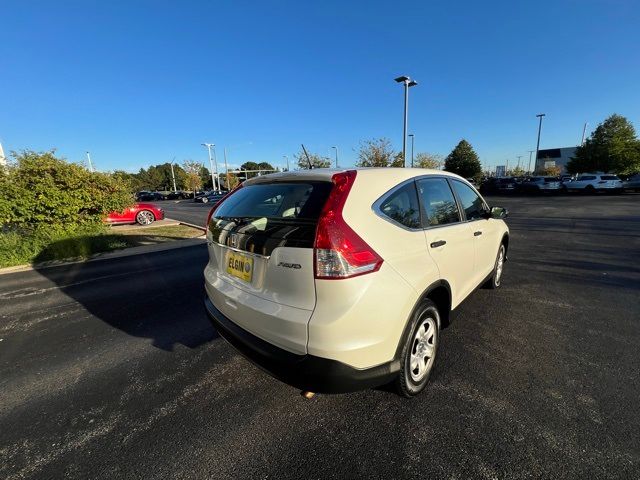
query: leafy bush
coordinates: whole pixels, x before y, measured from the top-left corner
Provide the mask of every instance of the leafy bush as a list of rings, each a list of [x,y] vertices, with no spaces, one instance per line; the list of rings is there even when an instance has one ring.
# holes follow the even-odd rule
[[[26,151],[19,154],[13,154],[15,161],[6,168],[0,168],[0,266],[9,266],[28,262],[77,257],[86,257],[94,253],[128,246],[122,238],[107,234],[107,228],[101,221],[109,212],[122,209],[131,204],[133,200],[125,182],[114,176],[105,173],[89,172],[84,166],[70,163],[56,157],[53,151],[42,153]]]
[[[18,227],[35,228],[42,224],[63,228],[91,223],[100,224],[104,216],[111,211],[123,209],[132,203],[132,198],[125,183],[119,179],[108,174],[88,171],[84,166],[67,162],[55,156],[53,151],[41,153],[25,151],[19,154],[14,154],[15,162],[0,173],[0,190],[3,194],[0,198],[0,223],[4,231]]]

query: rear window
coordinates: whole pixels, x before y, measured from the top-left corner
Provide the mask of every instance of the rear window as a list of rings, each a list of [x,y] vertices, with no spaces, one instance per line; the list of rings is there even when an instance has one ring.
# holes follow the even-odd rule
[[[602,175],[601,178],[603,180],[619,180],[619,178],[617,176],[613,175]]]
[[[589,175],[585,175],[583,176],[579,176],[577,180],[579,181],[590,180],[594,180],[597,178],[594,176]]]
[[[319,216],[333,186],[332,182],[291,182],[250,185],[241,188],[226,199],[215,212],[208,226],[213,241],[219,244],[252,253],[268,256],[278,247],[312,248]]]
[[[553,177],[545,177],[544,180],[546,183],[553,182],[557,182],[558,180],[557,178]]]
[[[252,219],[261,218],[291,220],[302,219],[317,220],[333,183],[327,182],[310,182],[308,183],[278,183],[251,185],[242,188],[226,199],[215,212],[215,218]]]

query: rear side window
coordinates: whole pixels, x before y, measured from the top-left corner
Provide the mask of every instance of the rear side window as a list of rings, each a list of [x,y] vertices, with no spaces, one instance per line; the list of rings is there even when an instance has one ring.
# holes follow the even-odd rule
[[[476,194],[474,190],[467,185],[459,181],[455,180],[452,182],[455,191],[459,199],[467,220],[477,220],[483,218],[483,214],[487,209],[485,206],[484,201]]]
[[[619,178],[617,176],[613,175],[604,175],[600,177],[602,181],[603,180],[619,180]]]
[[[544,179],[545,183],[557,182],[558,180],[557,178],[553,177],[545,177]]]
[[[585,175],[586,176],[581,176],[576,180],[580,181],[591,180],[595,180],[596,178],[595,176]]]
[[[296,219],[304,219],[317,220],[331,188],[332,184],[328,182],[317,182],[313,183],[279,183],[251,185],[242,188],[225,200],[215,212],[215,218],[254,219],[258,218],[295,220]]]
[[[414,182],[409,182],[389,195],[379,206],[380,212],[391,219],[409,228],[415,229],[421,227],[420,220],[419,204],[416,190]]]
[[[458,222],[460,221],[459,212],[452,192],[446,179],[442,178],[427,178],[418,180],[418,193],[421,200],[424,213],[424,227],[444,225]]]

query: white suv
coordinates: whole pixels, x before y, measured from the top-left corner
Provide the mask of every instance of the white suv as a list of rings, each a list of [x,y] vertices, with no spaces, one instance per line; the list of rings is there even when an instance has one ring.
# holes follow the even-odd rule
[[[583,174],[578,176],[576,180],[571,182],[565,183],[565,188],[569,191],[590,193],[605,192],[603,191],[618,193],[622,192],[623,188],[623,183],[616,175],[608,174]]]
[[[507,211],[498,207],[490,208],[467,180],[444,171],[384,168],[343,170],[319,169],[273,174],[249,179],[212,209],[206,232],[210,259],[205,269],[206,309],[219,333],[249,359],[274,376],[305,391],[335,393],[352,391],[395,381],[401,395],[413,396],[425,388],[436,357],[441,329],[449,323],[451,312],[477,287],[486,283],[491,288],[499,287],[509,242],[509,231],[504,221]]]

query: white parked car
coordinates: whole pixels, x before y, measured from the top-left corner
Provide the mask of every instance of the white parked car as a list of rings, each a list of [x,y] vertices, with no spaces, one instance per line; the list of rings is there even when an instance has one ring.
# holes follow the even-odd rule
[[[573,181],[564,184],[567,191],[590,193],[603,192],[621,192],[623,187],[622,181],[615,175],[609,174],[581,174]]]
[[[205,307],[218,332],[246,357],[277,378],[306,391],[334,393],[352,391],[394,382],[402,395],[413,396],[425,387],[437,356],[441,329],[449,324],[452,311],[480,285],[496,288],[500,285],[509,242],[509,230],[503,219],[508,212],[500,207],[490,208],[468,181],[451,173],[433,170],[384,168],[343,170],[319,169],[272,174],[249,179],[212,209],[207,230],[209,261],[204,272],[206,292]]]

